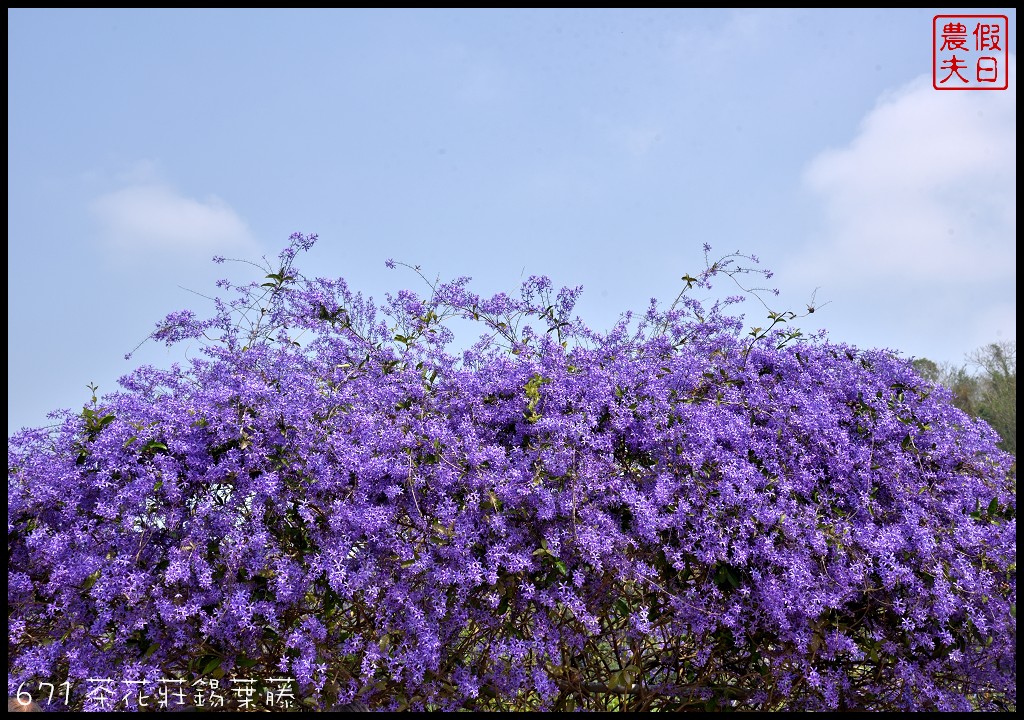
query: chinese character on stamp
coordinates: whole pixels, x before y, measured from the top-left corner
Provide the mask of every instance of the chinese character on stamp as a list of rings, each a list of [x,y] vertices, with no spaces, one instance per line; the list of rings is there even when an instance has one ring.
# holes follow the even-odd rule
[[[1008,18],[1004,15],[936,15],[933,19],[933,88],[940,90],[1004,90],[1008,88]]]

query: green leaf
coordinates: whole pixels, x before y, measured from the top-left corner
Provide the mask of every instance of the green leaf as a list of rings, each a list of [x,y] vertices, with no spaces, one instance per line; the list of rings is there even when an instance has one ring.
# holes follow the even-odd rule
[[[155,452],[158,450],[162,450],[166,451],[168,449],[166,444],[163,443],[156,440],[150,440],[142,447],[142,452]]]
[[[221,658],[212,658],[203,668],[201,674],[207,675],[214,671],[216,668],[220,667],[222,660]]]
[[[976,503],[975,510],[969,514],[970,517],[977,520],[980,520],[982,515],[980,504],[980,501],[976,499]]]
[[[99,578],[101,574],[101,570],[96,570],[88,576],[86,578],[83,582],[82,587],[82,591],[87,591],[91,589],[95,584]]]
[[[627,683],[627,689],[631,689],[641,670],[637,665],[629,664],[623,670],[623,676]]]

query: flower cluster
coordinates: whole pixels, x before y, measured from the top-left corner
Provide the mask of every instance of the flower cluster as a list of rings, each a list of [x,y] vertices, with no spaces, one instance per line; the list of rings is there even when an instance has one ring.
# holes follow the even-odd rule
[[[723,312],[736,297],[707,308],[687,295],[599,333],[570,317],[579,289],[554,292],[547,278],[530,278],[518,297],[473,295],[466,279],[434,285],[426,298],[404,290],[379,308],[339,279],[304,279],[291,264],[316,238],[296,234],[265,282],[244,286],[206,322],[187,312],[169,316],[156,338],[168,342],[204,336],[211,342],[187,368],[141,368],[122,380],[123,390],[64,417],[57,430],[25,430],[9,439],[9,694],[26,683],[115,677],[144,686],[164,678],[291,677],[307,709],[357,702],[376,709],[869,710],[961,710],[1015,707],[1015,466],[989,427],[954,408],[947,393],[922,381],[904,359],[773,329],[741,337],[742,321]],[[484,334],[468,351],[451,352],[450,317],[479,322]],[[687,281],[704,288],[730,268],[728,260]],[[71,707],[91,709],[92,699],[72,693]]]

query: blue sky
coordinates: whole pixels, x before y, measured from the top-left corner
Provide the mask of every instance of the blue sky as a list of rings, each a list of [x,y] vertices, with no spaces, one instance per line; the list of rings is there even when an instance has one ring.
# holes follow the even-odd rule
[[[957,363],[984,343],[1015,339],[1016,17],[1014,9],[966,10],[40,10],[8,9],[8,429],[49,424],[46,412],[88,402],[90,381],[104,394],[138,363],[165,365],[198,354],[198,346],[168,349],[151,343],[124,359],[168,312],[189,308],[204,314],[215,279],[253,280],[251,267],[210,264],[210,257],[273,258],[293,231],[319,233],[320,243],[298,263],[306,276],[340,276],[375,298],[405,288],[425,289],[413,274],[384,268],[388,258],[420,265],[432,277],[472,276],[477,292],[513,291],[531,274],[549,275],[557,285],[585,286],[577,311],[594,328],[609,328],[623,310],[643,310],[652,296],[671,301],[683,275],[703,269],[702,246],[756,254],[775,274],[779,309],[802,310],[816,288],[821,310],[800,323],[803,330],[828,329],[832,340]],[[1007,91],[947,92],[932,89],[932,16],[939,12],[1009,15],[1010,82]],[[763,324],[764,309],[752,301],[743,306],[749,326]]]

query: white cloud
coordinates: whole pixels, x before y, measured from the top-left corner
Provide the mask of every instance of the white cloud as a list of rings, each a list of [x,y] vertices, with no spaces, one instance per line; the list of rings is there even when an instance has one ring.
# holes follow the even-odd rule
[[[91,208],[101,227],[101,239],[113,250],[122,252],[171,251],[179,252],[255,250],[256,245],[246,223],[230,206],[214,195],[200,200],[184,196],[163,184],[146,183],[133,185],[102,195],[93,202]]]
[[[1016,335],[1016,110],[1014,90],[953,92],[934,90],[930,77],[923,77],[882,98],[864,118],[857,134],[846,146],[820,153],[806,168],[803,181],[816,206],[819,226],[810,232],[808,244],[779,273],[804,288],[822,287],[819,297],[833,302],[813,319],[842,334],[834,338],[863,346],[897,348],[907,354],[960,364],[965,354],[992,341],[1014,339]],[[1015,59],[1011,56],[1010,75],[1016,75]]]
[[[882,99],[863,121],[859,133],[846,147],[821,153],[807,167],[804,179],[807,187],[821,202],[824,224],[815,246],[807,249],[800,262],[800,275],[842,284],[901,278],[909,282],[944,277],[972,283],[1003,279],[1015,274],[1016,186],[1015,148],[1016,144],[1015,90],[962,92],[936,91],[929,77],[922,77]],[[1015,58],[1011,58],[1010,75],[1015,76]]]

